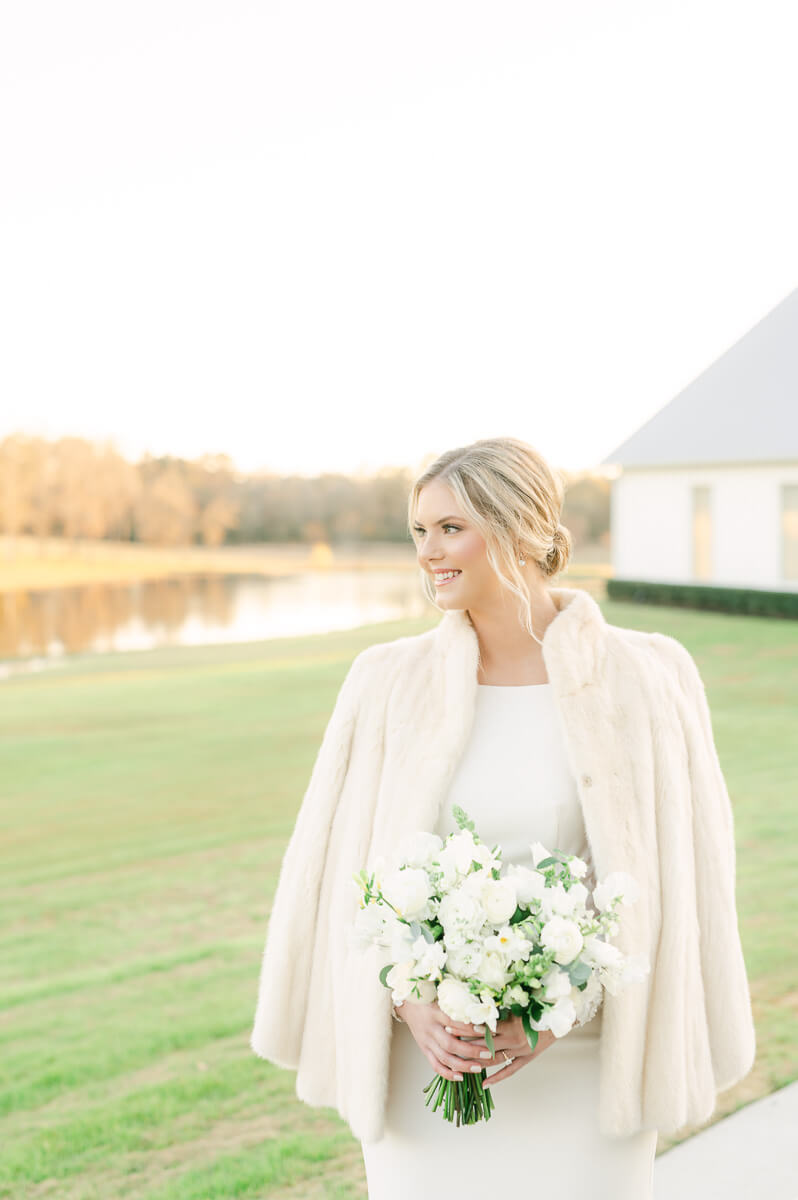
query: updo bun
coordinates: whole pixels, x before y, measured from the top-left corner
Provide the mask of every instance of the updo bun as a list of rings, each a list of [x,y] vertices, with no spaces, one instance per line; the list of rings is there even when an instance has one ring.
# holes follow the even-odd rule
[[[557,575],[566,567],[571,555],[572,547],[572,539],[569,530],[564,526],[558,524],[554,534],[552,547],[548,552],[541,568],[547,577],[551,577]]]

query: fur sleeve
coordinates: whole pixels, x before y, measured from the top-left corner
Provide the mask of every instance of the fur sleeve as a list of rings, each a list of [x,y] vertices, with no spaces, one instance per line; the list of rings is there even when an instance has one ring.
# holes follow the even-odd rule
[[[324,733],[290,840],[284,853],[267,929],[260,973],[257,1005],[250,1045],[256,1054],[284,1068],[298,1068],[306,1009],[319,894],[332,823],[348,767],[357,715],[366,650],[356,656],[342,685]]]
[[[754,1063],[756,1045],[749,987],[739,931],[735,894],[736,858],[733,811],[714,740],[710,711],[703,681],[693,657],[679,641],[666,635],[656,634],[652,637],[673,668],[686,703],[683,725],[689,765],[696,889],[696,904],[706,1016],[716,1089],[722,1092],[746,1076]]]

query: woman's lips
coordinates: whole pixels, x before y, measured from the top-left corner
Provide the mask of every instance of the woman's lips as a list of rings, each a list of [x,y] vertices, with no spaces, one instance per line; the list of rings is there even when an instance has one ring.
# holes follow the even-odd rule
[[[445,586],[455,581],[459,577],[462,572],[458,571],[455,575],[448,577],[449,578],[439,579],[436,575],[435,580],[436,586],[441,587]]]

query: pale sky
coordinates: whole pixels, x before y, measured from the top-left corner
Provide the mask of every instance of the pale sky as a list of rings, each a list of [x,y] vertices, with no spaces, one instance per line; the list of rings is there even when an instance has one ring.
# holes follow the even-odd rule
[[[508,434],[530,441],[556,466],[576,470],[596,464],[798,285],[796,7],[790,2],[468,2],[141,0],[134,2],[5,0],[0,7],[0,431],[111,439],[125,455],[228,453],[242,470],[361,471],[420,462],[475,438]]]

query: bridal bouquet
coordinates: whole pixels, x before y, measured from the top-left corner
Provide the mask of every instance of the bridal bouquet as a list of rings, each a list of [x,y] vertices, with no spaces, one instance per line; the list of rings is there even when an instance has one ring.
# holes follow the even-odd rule
[[[605,989],[612,994],[645,977],[651,967],[643,955],[625,955],[608,940],[619,931],[618,906],[632,905],[639,896],[637,882],[625,872],[613,872],[595,887],[591,897],[597,911],[587,905],[588,891],[580,881],[588,867],[582,859],[532,842],[533,868],[511,863],[502,869],[500,846],[490,849],[481,842],[462,807],[451,809],[460,831],[444,839],[427,831],[411,834],[399,845],[394,865],[378,858],[372,874],[362,870],[353,877],[360,896],[360,907],[350,932],[350,944],[362,948],[377,946],[384,964],[378,975],[397,1005],[414,998],[416,1002],[436,1002],[453,1021],[485,1025],[485,1040],[492,1053],[497,1021],[518,1014],[532,1050],[542,1029],[560,1037],[595,1014]],[[448,1080],[437,1073],[423,1091],[447,1120],[467,1124],[490,1117],[493,1103],[491,1090],[481,1087],[487,1072],[467,1072],[462,1080]]]

